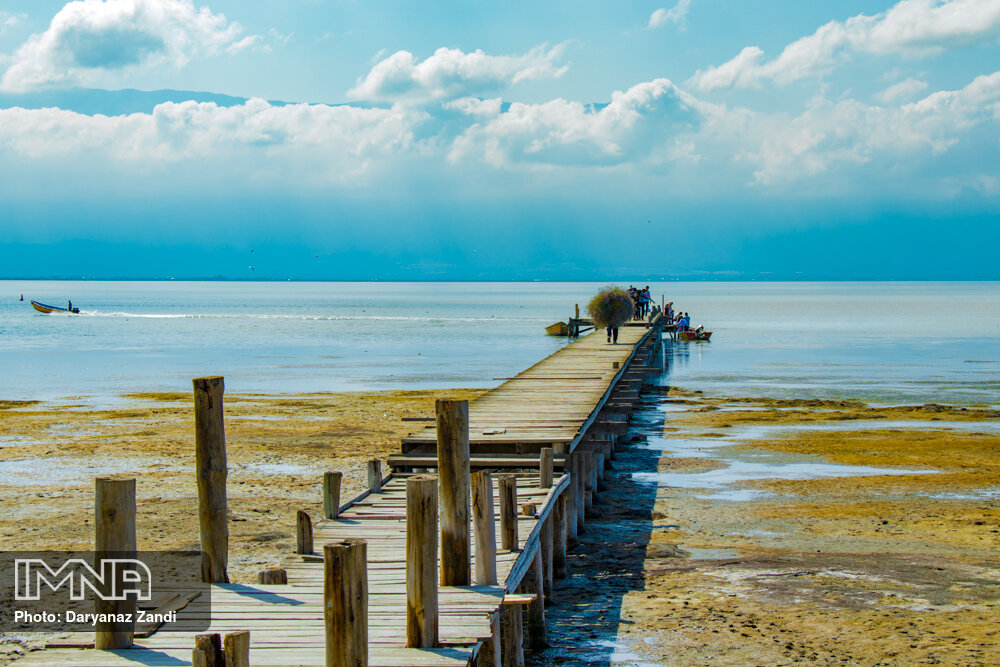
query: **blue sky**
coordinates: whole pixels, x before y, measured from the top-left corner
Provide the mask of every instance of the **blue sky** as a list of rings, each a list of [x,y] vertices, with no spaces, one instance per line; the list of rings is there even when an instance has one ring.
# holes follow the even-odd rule
[[[690,0],[642,3],[343,2],[326,0],[191,1],[181,0],[3,1],[0,13],[0,277],[195,277],[335,279],[998,279],[1000,181],[1000,0],[930,0],[813,2]]]

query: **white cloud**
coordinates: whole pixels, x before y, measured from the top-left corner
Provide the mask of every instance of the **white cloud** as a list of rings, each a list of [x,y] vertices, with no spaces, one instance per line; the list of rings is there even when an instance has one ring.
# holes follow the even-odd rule
[[[814,33],[789,44],[777,58],[764,63],[764,52],[756,46],[745,47],[738,56],[720,66],[697,72],[692,81],[693,86],[705,91],[729,88],[756,88],[770,82],[785,84],[807,77],[823,74],[852,53],[895,54],[910,56],[930,55],[946,49],[1000,38],[1000,0],[901,0],[887,11],[873,16],[859,15],[842,22],[832,21],[821,27]]]
[[[9,12],[0,11],[0,35],[4,34],[9,29],[14,27],[27,18],[27,15],[23,13],[14,14]]]
[[[669,9],[661,8],[657,9],[650,15],[647,26],[648,29],[654,29],[662,27],[670,23],[682,23],[684,20],[690,8],[691,0],[678,0],[677,4]]]
[[[165,62],[181,67],[197,54],[232,53],[248,47],[256,41],[256,36],[240,37],[243,30],[238,23],[230,22],[221,14],[213,14],[206,6],[196,10],[192,0],[76,0],[66,4],[53,18],[46,32],[33,35],[17,50],[0,83],[0,88],[11,91],[22,91],[54,85],[78,85],[91,83],[107,73],[140,66],[150,66]]]
[[[908,78],[889,86],[875,95],[876,99],[884,104],[889,104],[903,100],[911,99],[926,89],[928,86],[927,82],[912,78]]]
[[[557,78],[567,71],[568,67],[555,64],[563,56],[564,44],[549,48],[541,45],[522,55],[512,56],[491,56],[479,50],[469,53],[456,49],[440,48],[431,56],[419,63],[409,51],[398,51],[377,63],[365,77],[359,79],[356,86],[347,93],[353,99],[375,101],[401,101],[422,102],[487,94],[526,80]]]

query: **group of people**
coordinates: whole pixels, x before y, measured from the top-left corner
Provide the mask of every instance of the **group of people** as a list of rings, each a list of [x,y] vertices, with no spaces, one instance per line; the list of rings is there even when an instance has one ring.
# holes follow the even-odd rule
[[[634,310],[633,315],[633,319],[641,319],[649,315],[652,300],[648,284],[643,290],[630,285],[628,292],[633,302]]]

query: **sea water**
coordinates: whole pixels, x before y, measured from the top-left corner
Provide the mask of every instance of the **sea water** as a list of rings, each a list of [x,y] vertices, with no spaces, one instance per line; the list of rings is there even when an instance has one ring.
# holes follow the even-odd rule
[[[602,283],[384,283],[0,281],[0,398],[102,402],[133,391],[190,391],[191,377],[225,375],[228,393],[309,393],[327,391],[494,386],[569,342],[543,333],[546,325],[569,318],[577,302],[582,308]],[[1000,404],[1000,283],[670,283],[651,284],[655,301],[666,300],[714,332],[710,343],[676,343],[663,347],[669,383],[709,393],[787,397],[855,397],[871,401]],[[30,299],[62,307],[71,298],[81,315],[43,315],[30,308]]]

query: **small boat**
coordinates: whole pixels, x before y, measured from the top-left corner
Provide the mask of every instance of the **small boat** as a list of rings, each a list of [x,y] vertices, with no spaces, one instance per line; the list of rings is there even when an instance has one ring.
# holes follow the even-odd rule
[[[676,333],[679,341],[709,341],[712,334],[712,331],[700,330],[687,330]]]
[[[546,333],[550,335],[560,336],[564,336],[568,335],[568,327],[567,323],[561,321],[548,326],[545,329]]]
[[[56,313],[79,314],[79,308],[73,308],[71,309],[51,306],[32,300],[30,303],[35,310],[42,313]]]

